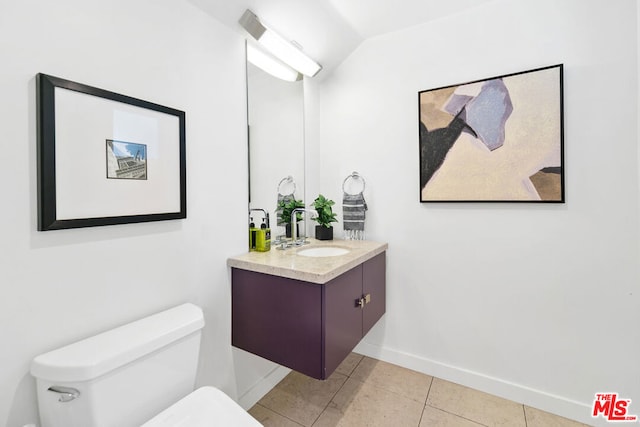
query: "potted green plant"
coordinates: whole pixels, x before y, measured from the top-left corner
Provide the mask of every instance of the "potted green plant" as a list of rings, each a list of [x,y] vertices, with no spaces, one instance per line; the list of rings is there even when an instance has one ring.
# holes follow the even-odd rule
[[[281,222],[285,224],[286,237],[290,238],[292,236],[291,229],[291,222],[293,210],[299,208],[304,208],[305,206],[303,200],[296,200],[295,199],[288,201],[282,201],[278,202],[277,210],[281,218]],[[298,212],[296,215],[296,227],[298,221],[302,220],[302,215]]]
[[[312,218],[319,224],[315,228],[315,235],[317,240],[333,240],[333,228],[331,223],[338,222],[336,218],[336,213],[332,213],[332,207],[335,203],[334,201],[326,198],[321,193],[314,201],[312,205],[315,209],[317,213],[317,217]]]

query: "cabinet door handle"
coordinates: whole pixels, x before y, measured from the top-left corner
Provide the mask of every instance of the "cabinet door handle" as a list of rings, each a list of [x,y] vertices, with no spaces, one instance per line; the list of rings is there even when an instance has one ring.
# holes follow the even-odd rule
[[[355,306],[360,308],[364,308],[365,305],[371,302],[371,295],[369,294],[365,294],[367,295],[364,295],[358,299],[355,300]]]

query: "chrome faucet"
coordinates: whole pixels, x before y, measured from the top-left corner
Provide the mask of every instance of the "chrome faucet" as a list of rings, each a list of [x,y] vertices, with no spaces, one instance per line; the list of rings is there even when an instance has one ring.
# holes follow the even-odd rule
[[[291,218],[291,224],[292,246],[300,246],[307,243],[304,238],[299,242],[297,238],[297,223],[296,219],[297,213],[308,212],[317,216],[317,211],[303,208],[297,208],[292,211]]]

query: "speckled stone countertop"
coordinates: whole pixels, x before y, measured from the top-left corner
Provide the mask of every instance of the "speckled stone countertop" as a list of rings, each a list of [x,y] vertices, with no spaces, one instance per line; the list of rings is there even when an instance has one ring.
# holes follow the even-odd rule
[[[312,243],[296,248],[291,248],[284,250],[279,250],[274,247],[268,252],[248,252],[228,259],[226,264],[230,267],[320,284],[324,284],[343,273],[383,252],[388,248],[388,244],[364,240],[343,240],[321,241],[313,239],[307,239]],[[349,250],[348,254],[326,257],[312,257],[297,255],[297,251],[320,246],[327,246],[344,248]]]

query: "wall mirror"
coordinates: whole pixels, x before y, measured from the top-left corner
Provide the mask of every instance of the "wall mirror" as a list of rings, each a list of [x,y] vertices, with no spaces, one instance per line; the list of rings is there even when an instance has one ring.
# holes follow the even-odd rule
[[[249,209],[266,209],[269,214],[272,233],[272,240],[285,232],[284,226],[277,226],[276,210],[278,194],[287,195],[294,192],[295,198],[304,200],[305,177],[304,164],[304,108],[303,81],[290,82],[275,78],[247,61],[247,86],[249,137]],[[259,227],[262,221],[262,214],[258,212],[251,212],[255,223]]]

